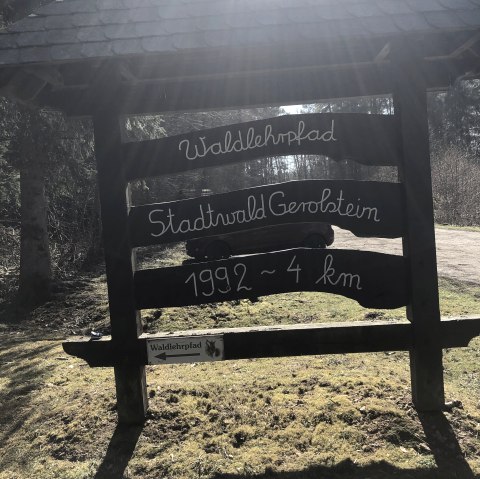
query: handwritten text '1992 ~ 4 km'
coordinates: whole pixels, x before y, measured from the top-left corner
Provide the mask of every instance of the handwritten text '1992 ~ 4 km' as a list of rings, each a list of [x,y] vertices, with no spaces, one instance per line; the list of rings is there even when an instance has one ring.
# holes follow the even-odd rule
[[[184,283],[192,286],[195,297],[209,297],[220,294],[229,294],[233,291],[238,293],[251,291],[255,293],[254,289],[247,281],[248,273],[247,267],[242,261],[224,266],[211,267],[192,272]],[[287,268],[283,270],[271,268],[263,269],[255,273],[267,277],[275,275],[285,277],[286,274],[291,275],[289,279],[298,285],[306,279],[312,280],[321,292],[327,286],[362,290],[360,275],[352,272],[338,272],[335,268],[333,254],[327,254],[319,266],[316,276],[312,278],[311,271],[308,272],[308,278],[302,278],[302,270],[301,261],[297,261],[297,255],[293,254]]]

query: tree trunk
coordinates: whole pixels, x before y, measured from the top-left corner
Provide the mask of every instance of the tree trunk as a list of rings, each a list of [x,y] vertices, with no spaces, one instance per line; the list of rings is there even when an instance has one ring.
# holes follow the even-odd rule
[[[52,277],[52,271],[47,230],[47,205],[45,193],[45,180],[41,162],[33,161],[23,163],[20,169],[21,209],[20,279],[19,292],[19,300],[24,307],[33,307],[43,303],[50,297]]]
[[[97,185],[95,188],[95,199],[94,203],[91,207],[89,228],[90,230],[90,244],[84,261],[82,265],[82,270],[87,270],[91,267],[97,265],[103,256],[102,229],[102,225],[100,215],[100,203],[98,187]]]

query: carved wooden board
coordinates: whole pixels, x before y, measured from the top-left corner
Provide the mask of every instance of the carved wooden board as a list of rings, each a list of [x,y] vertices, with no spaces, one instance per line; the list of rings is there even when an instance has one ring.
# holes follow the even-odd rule
[[[400,156],[400,140],[392,115],[343,114],[314,114],[288,115],[265,120],[254,121],[153,140],[123,144],[123,153],[126,169],[126,176],[128,180],[165,174],[176,173],[204,167],[211,167],[272,156],[302,154],[325,155],[337,160],[350,159],[366,165],[398,165]]]
[[[337,294],[354,299],[365,307],[380,308],[395,308],[407,304],[405,261],[403,257],[378,253],[347,250],[309,249],[302,248],[277,252],[234,257],[230,259],[160,269],[136,271],[134,279],[137,309],[158,307],[183,306],[261,296],[271,294],[298,291],[319,291]]]
[[[305,180],[258,187],[222,194],[186,200],[135,207],[131,208],[129,219],[131,246],[142,246],[172,242],[205,236],[217,235],[273,225],[301,222],[326,222],[351,231],[358,236],[366,237],[371,236],[392,238],[401,237],[403,233],[401,185],[394,183],[312,180]]]

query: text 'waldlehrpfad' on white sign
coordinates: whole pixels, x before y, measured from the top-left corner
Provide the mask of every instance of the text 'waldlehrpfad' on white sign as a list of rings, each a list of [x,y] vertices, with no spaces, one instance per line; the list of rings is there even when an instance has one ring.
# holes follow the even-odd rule
[[[151,339],[147,340],[147,344],[148,364],[152,365],[159,364],[171,364],[220,361],[224,359],[224,347],[222,335],[211,335],[207,336],[172,337],[159,339]]]

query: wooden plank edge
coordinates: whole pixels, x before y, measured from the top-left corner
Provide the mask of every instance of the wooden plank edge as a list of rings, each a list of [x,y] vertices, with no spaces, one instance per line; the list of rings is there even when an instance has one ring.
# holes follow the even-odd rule
[[[469,344],[475,337],[480,336],[480,317],[474,316],[460,316],[458,317],[450,317],[442,318],[440,325],[440,342],[443,348],[464,347],[468,346]]]
[[[407,322],[355,322],[336,324],[295,325],[241,328],[196,330],[140,336],[136,344],[127,349],[116,346],[108,336],[94,342],[89,337],[76,337],[62,343],[64,351],[68,354],[83,359],[92,367],[109,367],[123,365],[148,365],[146,344],[150,340],[200,336],[223,336],[225,349],[225,360],[312,355],[390,351],[407,351],[411,349],[413,326]],[[441,320],[439,334],[442,348],[466,347],[474,337],[480,336],[480,317],[452,317]]]

